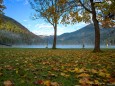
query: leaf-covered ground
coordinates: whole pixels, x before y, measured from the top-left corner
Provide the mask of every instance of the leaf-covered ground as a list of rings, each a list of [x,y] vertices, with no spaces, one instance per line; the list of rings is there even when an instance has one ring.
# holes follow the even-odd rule
[[[115,85],[115,50],[102,50],[105,52],[101,53],[94,53],[90,52],[93,50],[85,50],[87,49],[82,50],[72,49],[74,50],[66,49],[67,50],[59,49],[55,50],[47,49],[16,49],[10,48],[12,49],[5,48],[1,48],[0,51],[0,86],[4,85],[7,86],[53,86],[98,86]]]

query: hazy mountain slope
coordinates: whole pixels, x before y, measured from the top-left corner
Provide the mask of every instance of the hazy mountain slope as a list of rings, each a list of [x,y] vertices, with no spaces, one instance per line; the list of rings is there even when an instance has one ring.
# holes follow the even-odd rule
[[[95,35],[94,28],[93,24],[90,24],[74,32],[69,33],[65,33],[59,36],[58,35],[58,39],[57,42],[63,44],[82,44],[84,42],[86,44],[94,44],[94,42],[95,36],[94,38]],[[100,29],[101,33],[101,44],[105,44],[107,42],[114,44],[115,44],[115,28],[111,28],[109,29]]]
[[[43,40],[38,36],[29,31],[29,30],[19,23],[13,19],[9,17],[5,16],[2,16],[2,23],[0,25],[0,43],[9,44],[38,44],[42,42]]]

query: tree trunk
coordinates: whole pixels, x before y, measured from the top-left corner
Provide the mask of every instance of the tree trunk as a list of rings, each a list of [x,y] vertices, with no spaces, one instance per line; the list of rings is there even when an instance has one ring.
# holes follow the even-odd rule
[[[100,52],[101,51],[100,48],[100,32],[99,23],[96,17],[96,13],[94,5],[95,3],[94,4],[93,0],[90,0],[91,4],[92,14],[92,19],[94,24],[95,34],[95,46],[93,52]]]
[[[52,49],[56,49],[56,45],[57,35],[57,24],[55,24],[54,29],[54,36]]]
[[[97,18],[96,20],[94,16],[93,20],[94,24],[95,29],[94,27],[95,31],[95,46],[93,52],[100,52],[101,51],[100,48],[100,31],[99,24],[97,20]]]
[[[54,23],[53,28],[54,26],[54,36],[52,49],[56,49],[56,45],[57,35],[57,0],[55,0],[55,6],[54,4],[55,9],[54,18]]]

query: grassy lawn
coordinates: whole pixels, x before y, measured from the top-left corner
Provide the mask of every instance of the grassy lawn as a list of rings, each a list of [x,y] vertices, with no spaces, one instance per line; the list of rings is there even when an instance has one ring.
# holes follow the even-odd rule
[[[102,50],[105,52],[101,53],[94,53],[90,52],[93,50],[83,49],[85,50],[77,49],[59,49],[55,50],[47,49],[25,49],[5,48],[0,48],[0,86],[1,86],[4,84],[7,86],[53,86],[88,86],[92,85],[99,86],[104,86],[113,84],[113,86],[115,86],[115,50]],[[14,84],[12,85],[6,85],[7,84]]]

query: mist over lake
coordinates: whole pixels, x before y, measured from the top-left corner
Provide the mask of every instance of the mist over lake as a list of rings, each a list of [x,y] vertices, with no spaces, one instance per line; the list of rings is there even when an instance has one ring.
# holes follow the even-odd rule
[[[47,47],[47,45],[15,45],[11,47],[16,48],[48,48],[46,47],[51,48],[52,48],[52,45],[50,43]],[[68,48],[73,48],[73,49],[77,48],[81,49],[79,48],[83,48],[83,45],[57,45],[57,48],[67,49]],[[107,45],[101,45],[101,48],[115,48],[115,45],[111,45],[105,46]],[[84,48],[94,48],[94,45],[84,45]]]

